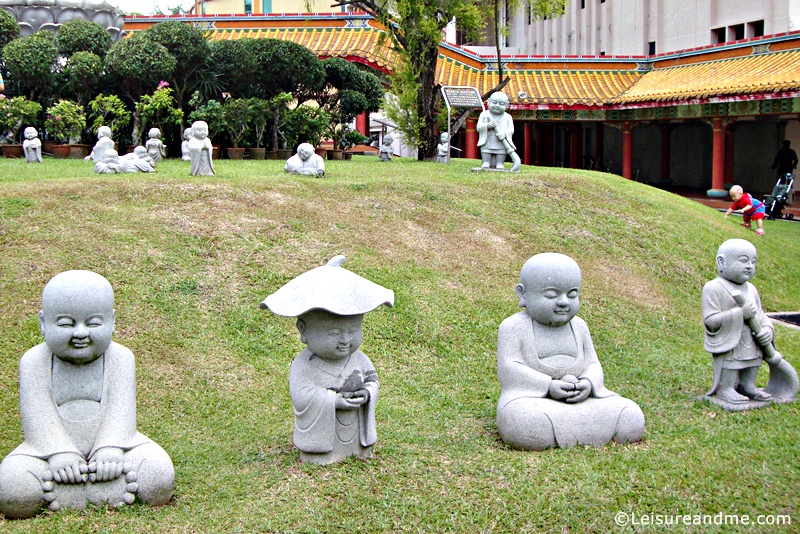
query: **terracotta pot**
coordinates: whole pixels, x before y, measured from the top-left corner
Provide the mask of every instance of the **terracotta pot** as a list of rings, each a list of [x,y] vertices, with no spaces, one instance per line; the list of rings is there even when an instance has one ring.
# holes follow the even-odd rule
[[[6,158],[15,158],[17,159],[22,158],[23,153],[23,149],[21,144],[7,144],[3,146],[3,153]]]
[[[125,148],[126,153],[133,153],[137,145],[126,145]]]
[[[71,146],[68,144],[55,144],[52,149],[52,154],[54,158],[61,159],[65,159],[69,157],[71,150]]]
[[[342,160],[343,158],[343,151],[341,150],[337,150],[329,149],[327,152],[327,159],[330,160]]]
[[[324,159],[325,157],[326,159],[327,150],[326,148],[320,147],[316,147],[315,149],[315,153]]]
[[[245,151],[246,149],[243,147],[236,148],[232,147],[228,147],[226,150],[227,157],[231,160],[240,160],[244,159]]]
[[[343,155],[345,161],[346,160],[352,160],[353,154],[352,152],[345,151]]]
[[[89,145],[81,144],[74,144],[70,145],[71,148],[69,158],[82,159],[89,155],[90,149]]]
[[[292,155],[292,150],[290,149],[278,149],[277,152],[277,159],[284,160],[289,159]]]
[[[247,154],[251,160],[264,160],[265,156],[266,148],[247,148]]]
[[[220,155],[221,149],[220,145],[212,145],[212,159],[215,160],[219,159]]]
[[[277,158],[277,153],[276,149],[271,151],[266,151],[265,154],[265,159],[272,160],[276,160]]]
[[[46,141],[42,141],[42,152],[48,154],[52,154],[53,152],[53,147],[57,145],[56,141],[50,140]]]

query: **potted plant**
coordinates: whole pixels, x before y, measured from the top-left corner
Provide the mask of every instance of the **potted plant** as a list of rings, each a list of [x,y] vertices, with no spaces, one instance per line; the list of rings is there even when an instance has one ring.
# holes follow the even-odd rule
[[[45,130],[63,144],[72,145],[77,144],[86,125],[85,116],[83,107],[71,101],[63,99],[46,109]],[[88,153],[88,145],[86,145],[86,154],[79,157],[85,157]],[[83,152],[82,147],[78,146],[80,152]],[[73,155],[71,149],[69,155]],[[75,156],[79,156],[76,151]],[[54,156],[56,152],[54,147]]]
[[[204,121],[208,124],[209,132],[209,138],[213,140],[219,136],[221,132],[225,131],[225,120],[222,105],[219,101],[213,99],[205,100],[199,91],[195,91],[188,104],[195,109],[189,114],[189,118],[192,122],[200,120]],[[212,158],[217,159],[219,155],[220,146],[214,142],[214,151]]]
[[[346,131],[342,138],[341,147],[344,152],[344,159],[352,159],[352,154],[349,150],[356,145],[368,142],[370,138],[365,136],[356,130],[352,130],[348,127],[346,127]]]
[[[222,107],[225,127],[233,146],[226,149],[228,158],[240,160],[244,157],[245,148],[239,146],[247,133],[254,113],[249,99],[235,99],[226,94]]]
[[[165,128],[170,125],[174,125],[178,126],[182,125],[184,116],[182,110],[177,108],[175,99],[172,95],[173,91],[165,81],[161,81],[152,95],[143,95],[138,103],[136,103],[136,108],[142,125],[146,125],[150,128],[154,127],[159,129],[165,138],[169,138],[169,131]],[[143,129],[138,130],[134,128],[134,134],[133,141],[137,146],[142,144],[142,134]]]
[[[302,105],[286,113],[286,138],[290,145],[294,147],[301,143],[307,142],[317,147],[320,143],[326,127],[330,119],[328,114],[324,109]]]
[[[278,159],[286,159],[292,155],[292,148],[295,143],[288,143],[287,136],[285,130],[287,123],[288,106],[294,99],[291,93],[283,92],[269,100],[272,112],[272,126],[271,130],[272,136],[271,149],[278,151],[277,155]]]
[[[261,146],[268,125],[272,118],[272,109],[269,101],[258,98],[249,99],[252,112],[251,120],[252,130],[255,146],[248,149],[248,153],[251,159],[256,159],[261,160],[265,159],[266,148]]]
[[[42,108],[40,104],[33,102],[22,96],[13,97],[9,99],[0,94],[0,127],[8,132],[7,137],[11,143],[4,146],[4,152],[7,157],[14,157],[18,158],[22,156],[22,145],[17,142],[20,133],[24,128],[22,127],[34,125]]]
[[[95,132],[103,125],[108,126],[112,132],[112,138],[119,144],[119,137],[125,128],[130,124],[131,118],[131,114],[126,108],[121,99],[115,95],[110,95],[106,96],[101,93],[96,98],[89,102],[90,113],[89,117],[92,122],[91,128]]]

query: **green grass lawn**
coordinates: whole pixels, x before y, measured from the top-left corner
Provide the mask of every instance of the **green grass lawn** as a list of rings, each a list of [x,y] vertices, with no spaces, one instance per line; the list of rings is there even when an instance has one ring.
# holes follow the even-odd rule
[[[41,166],[0,159],[0,428],[0,458],[22,442],[17,387],[19,357],[41,339],[36,318],[43,286],[55,273],[70,269],[93,269],[108,278],[116,290],[116,340],[137,355],[138,428],[171,454],[177,477],[174,501],[170,506],[70,511],[0,524],[8,532],[590,532],[660,531],[662,527],[616,527],[615,514],[740,514],[791,514],[793,527],[693,526],[673,531],[796,532],[800,523],[800,406],[793,403],[735,415],[696,399],[712,384],[711,358],[704,350],[699,296],[704,283],[716,276],[714,258],[718,245],[733,236],[753,240],[760,254],[755,282],[767,311],[800,310],[800,223],[767,220],[762,238],[713,209],[617,176],[577,170],[524,167],[519,174],[470,172],[475,161],[456,160],[449,166],[396,159],[385,164],[365,156],[346,162],[328,162],[326,179],[284,175],[281,161],[216,161],[217,177],[189,177],[188,163],[168,159],[153,175],[93,175],[90,162],[47,159]],[[528,452],[508,450],[499,440],[494,418],[499,391],[495,356],[498,323],[519,309],[514,291],[521,265],[530,256],[548,250],[575,257],[584,274],[580,316],[588,322],[609,388],[639,403],[648,421],[641,444]],[[258,303],[289,280],[339,254],[347,255],[346,268],[395,291],[395,305],[366,315],[362,348],[376,366],[381,384],[376,459],[320,467],[301,464],[292,443],[293,415],[288,390],[289,365],[302,346],[293,321],[259,309]],[[800,331],[777,326],[776,346],[793,366],[800,369]]]

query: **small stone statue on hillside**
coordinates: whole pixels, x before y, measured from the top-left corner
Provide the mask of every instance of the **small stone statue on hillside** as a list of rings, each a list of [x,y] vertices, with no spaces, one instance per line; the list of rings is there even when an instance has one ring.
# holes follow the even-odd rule
[[[83,159],[95,161],[95,163],[103,161],[105,152],[110,149],[114,149],[114,142],[112,138],[112,132],[109,126],[99,126],[97,133],[98,140],[94,146],[92,152]]]
[[[191,157],[189,149],[189,140],[193,137],[192,128],[185,128],[183,135],[184,140],[183,140],[181,145],[182,155],[182,161],[191,161]]]
[[[393,154],[393,146],[394,140],[392,135],[387,133],[384,136],[381,144],[379,148],[379,157],[380,161],[391,161]]]
[[[324,160],[320,156],[315,153],[314,148],[310,143],[302,143],[298,146],[297,153],[289,158],[285,165],[284,170],[289,173],[314,176],[324,176],[325,170]]]
[[[384,304],[393,306],[394,293],[341,267],[345,256],[336,256],[325,265],[302,274],[265,299],[260,306],[282,316],[296,317],[301,340],[307,346],[295,359],[290,369],[289,387],[295,415],[294,444],[300,451],[300,459],[305,462],[328,464],[340,461],[350,456],[368,458],[373,456],[372,446],[377,440],[375,416],[379,387],[376,371],[369,359],[359,348],[362,340],[362,320],[364,314]]]
[[[482,161],[481,169],[488,170],[504,170],[504,162],[507,155],[511,157],[513,163],[510,172],[518,172],[522,161],[515,152],[516,148],[513,143],[514,126],[512,116],[505,112],[509,104],[508,96],[501,92],[495,92],[490,97],[487,103],[487,109],[480,114],[476,126],[479,137],[477,146],[481,149]]]
[[[755,274],[757,255],[754,244],[742,239],[729,239],[719,247],[716,258],[719,276],[705,284],[702,293],[702,312],[705,331],[705,348],[713,355],[714,383],[704,398],[731,412],[763,407],[771,403],[781,403],[794,401],[798,390],[798,379],[796,371],[774,348],[774,329],[771,321],[763,312],[758,291],[749,281]],[[769,365],[770,377],[767,386],[763,389],[756,388],[756,378],[763,360]]]
[[[136,385],[134,356],[128,348],[111,341],[115,318],[113,289],[105,278],[91,271],[66,271],[52,278],[43,290],[39,323],[44,342],[28,350],[21,359],[19,377],[20,411],[24,441],[0,463],[0,511],[8,518],[28,518],[47,507],[52,511],[68,508],[85,508],[88,504],[132,505],[137,498],[150,505],[161,505],[170,501],[174,487],[174,469],[170,458],[162,448],[136,429]]]
[[[212,158],[213,147],[209,137],[208,124],[204,121],[195,121],[192,125],[192,138],[188,141],[188,145],[191,165],[190,170],[191,175],[209,176],[214,174]]]
[[[148,154],[152,160],[154,165],[162,161],[166,155],[166,150],[164,145],[160,138],[162,134],[158,128],[151,128],[148,133],[149,138],[145,144]]]
[[[440,135],[440,142],[437,146],[437,154],[436,161],[442,163],[449,163],[450,145],[450,141],[448,132],[442,132]]]
[[[26,127],[24,133],[25,141],[23,141],[23,149],[26,161],[28,163],[43,162],[41,151],[42,145],[41,141],[38,137],[38,133],[35,127]]]
[[[502,440],[511,448],[538,451],[553,447],[565,448],[577,445],[601,446],[613,440],[618,443],[635,442],[642,438],[645,425],[644,415],[637,404],[605,388],[603,370],[597,357],[587,324],[577,316],[581,281],[581,269],[571,257],[555,253],[542,253],[531,258],[523,265],[516,291],[520,305],[526,309],[506,319],[500,324],[498,340],[498,370],[501,392],[497,408],[497,426]]]

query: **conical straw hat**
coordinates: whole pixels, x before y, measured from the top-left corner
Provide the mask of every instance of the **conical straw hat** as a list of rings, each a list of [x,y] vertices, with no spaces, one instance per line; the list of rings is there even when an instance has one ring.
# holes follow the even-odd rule
[[[293,279],[263,301],[259,307],[267,309],[278,315],[289,317],[295,317],[313,309],[322,309],[338,315],[355,315],[364,314],[384,304],[393,307],[394,292],[341,267],[346,258],[341,255],[333,258],[325,265],[306,272]]]

